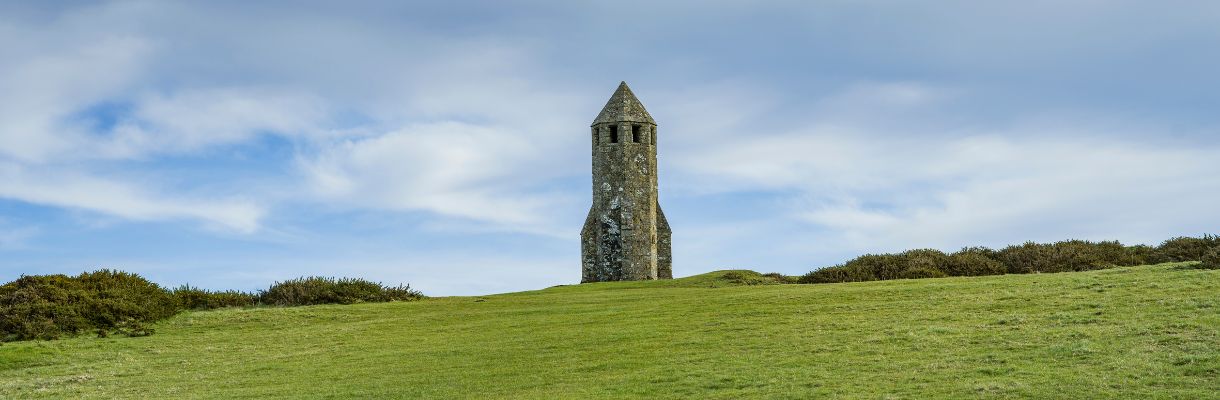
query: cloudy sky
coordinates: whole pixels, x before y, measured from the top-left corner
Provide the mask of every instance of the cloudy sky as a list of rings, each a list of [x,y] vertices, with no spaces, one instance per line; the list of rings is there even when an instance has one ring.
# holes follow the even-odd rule
[[[579,281],[579,231],[591,201],[587,127],[620,81],[626,80],[659,123],[660,197],[674,232],[675,276],[736,267],[799,274],[864,253],[927,247],[943,249],[1077,238],[1154,244],[1168,237],[1220,231],[1220,75],[1220,3],[1213,1],[947,1],[619,2],[532,1],[440,2],[4,2],[0,16],[0,279],[110,267],[137,272],[167,286],[252,289],[301,275],[359,276],[391,284],[407,283],[432,295],[492,293],[540,288]]]

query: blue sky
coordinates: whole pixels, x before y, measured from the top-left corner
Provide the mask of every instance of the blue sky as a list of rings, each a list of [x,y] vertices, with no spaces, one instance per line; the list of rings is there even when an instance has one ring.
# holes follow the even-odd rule
[[[798,274],[866,253],[928,247],[942,249],[1076,238],[1153,244],[1171,236],[1215,233],[1220,220],[1213,204],[1220,195],[1220,3],[1209,1],[1026,1],[557,2],[541,1],[447,2],[34,2],[0,5],[0,240],[0,281],[26,274],[67,273],[110,267],[137,272],[163,284],[251,290],[300,275],[359,276],[391,284],[408,283],[432,295],[494,293],[578,282],[580,229],[590,202],[587,128],[619,81],[626,80],[659,123],[660,199],[674,231],[675,276],[735,267]]]

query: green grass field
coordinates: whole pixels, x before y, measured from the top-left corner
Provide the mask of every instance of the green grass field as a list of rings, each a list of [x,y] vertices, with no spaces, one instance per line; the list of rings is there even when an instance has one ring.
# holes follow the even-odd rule
[[[1220,398],[1220,270],[1197,270],[1189,264],[1169,264],[1088,272],[913,280],[841,284],[739,286],[722,279],[723,272],[670,281],[587,284],[492,296],[435,298],[417,302],[188,312],[156,325],[156,335],[139,338],[78,338],[56,341],[7,343],[0,347],[0,398],[354,398],[809,398],[818,396],[856,398]]]

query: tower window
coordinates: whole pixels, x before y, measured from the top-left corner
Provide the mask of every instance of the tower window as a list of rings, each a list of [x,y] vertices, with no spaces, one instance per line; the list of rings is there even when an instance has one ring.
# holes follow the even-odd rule
[[[657,129],[654,125],[654,127],[652,127],[651,144],[656,146],[657,133]]]
[[[599,141],[599,129],[595,127],[595,128],[592,129],[593,139],[593,143],[598,145]]]
[[[640,141],[640,126],[638,125],[632,125],[631,130],[632,138],[632,142],[637,143],[641,142]]]
[[[609,127],[610,133],[610,142],[613,143],[618,143],[618,130],[616,125],[612,125]]]

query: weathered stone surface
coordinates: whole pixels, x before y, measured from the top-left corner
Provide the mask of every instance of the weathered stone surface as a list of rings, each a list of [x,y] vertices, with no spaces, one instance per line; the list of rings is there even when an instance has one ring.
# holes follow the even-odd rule
[[[671,279],[672,275],[669,226],[659,206],[657,184],[656,122],[623,81],[591,125],[593,180],[593,203],[582,231],[582,282],[658,279]]]

